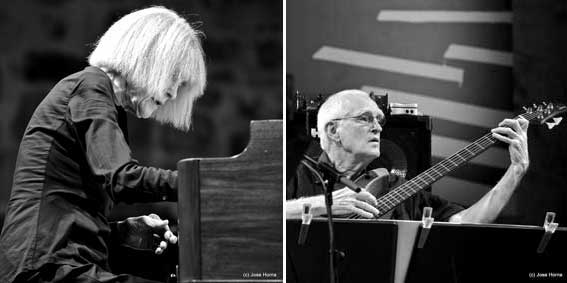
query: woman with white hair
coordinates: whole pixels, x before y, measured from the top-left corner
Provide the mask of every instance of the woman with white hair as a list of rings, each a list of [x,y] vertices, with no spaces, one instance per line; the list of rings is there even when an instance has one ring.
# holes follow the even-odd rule
[[[139,248],[152,248],[159,254],[178,239],[169,229],[167,220],[162,220],[156,215],[134,217],[115,223],[108,223],[107,216],[115,202],[177,201],[177,172],[139,165],[133,158],[127,142],[126,111],[140,118],[151,118],[183,130],[189,130],[193,102],[203,93],[206,83],[206,72],[199,32],[192,28],[188,22],[174,12],[162,7],[153,7],[130,13],[114,23],[100,39],[89,58],[89,67],[62,80],[54,87],[36,109],[26,129],[19,149],[11,195],[0,240],[0,282],[140,282],[144,279],[128,275],[116,275],[111,273],[108,262],[108,253],[111,246],[123,245]],[[152,234],[160,235],[160,244],[152,245]]]

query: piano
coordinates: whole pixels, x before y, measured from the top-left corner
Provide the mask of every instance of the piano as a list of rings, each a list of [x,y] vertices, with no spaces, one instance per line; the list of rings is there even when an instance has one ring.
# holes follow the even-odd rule
[[[178,202],[179,265],[178,270],[178,282],[283,282],[283,263],[283,175],[283,126],[281,120],[251,121],[250,142],[241,154],[225,158],[196,158],[184,159],[178,162],[179,181]]]

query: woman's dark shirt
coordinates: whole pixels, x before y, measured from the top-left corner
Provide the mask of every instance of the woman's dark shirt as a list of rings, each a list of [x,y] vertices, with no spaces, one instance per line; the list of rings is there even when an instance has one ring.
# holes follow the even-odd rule
[[[125,111],[115,103],[111,81],[103,71],[95,67],[88,68],[65,78],[54,87],[36,109],[26,129],[18,152],[11,195],[0,240],[0,282],[11,282],[19,274],[38,269],[48,263],[76,265],[95,264],[108,271],[108,250],[111,232],[107,217],[115,202],[128,202],[177,201],[177,172],[141,166],[132,157],[127,140],[126,117]]]

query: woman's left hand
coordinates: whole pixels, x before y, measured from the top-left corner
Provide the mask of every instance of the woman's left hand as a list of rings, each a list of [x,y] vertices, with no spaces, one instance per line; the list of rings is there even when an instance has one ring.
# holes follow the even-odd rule
[[[163,253],[167,248],[168,244],[176,244],[178,239],[171,231],[168,225],[168,220],[162,220],[157,214],[152,214],[145,216],[131,217],[118,223],[118,229],[121,236],[123,245],[125,245],[135,249],[152,250],[158,255]]]

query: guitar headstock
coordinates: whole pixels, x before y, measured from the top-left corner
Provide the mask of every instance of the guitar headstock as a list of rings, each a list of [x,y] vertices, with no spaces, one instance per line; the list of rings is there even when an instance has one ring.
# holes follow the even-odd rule
[[[559,103],[549,103],[543,102],[539,105],[535,104],[529,107],[522,107],[526,111],[521,116],[527,119],[530,123],[545,124],[551,129],[556,126],[560,123],[562,119],[561,114],[567,112],[567,106],[563,104]]]

